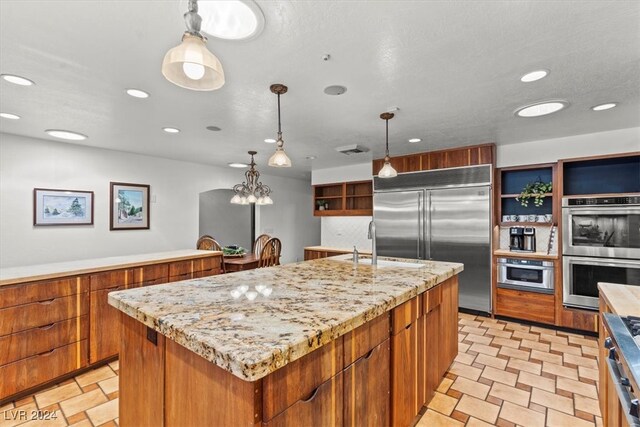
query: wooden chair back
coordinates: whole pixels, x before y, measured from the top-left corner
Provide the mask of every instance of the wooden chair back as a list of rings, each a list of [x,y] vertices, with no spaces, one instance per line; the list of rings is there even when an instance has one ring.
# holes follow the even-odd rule
[[[267,241],[271,238],[270,236],[266,234],[261,234],[263,235],[258,236],[254,242],[252,251],[256,257],[260,257],[263,249]]]
[[[269,267],[273,266],[280,265],[279,261],[281,252],[281,241],[276,238],[270,238],[264,245],[259,259],[258,268]]]
[[[221,251],[222,249],[221,245],[213,238],[207,235],[204,235],[199,238],[196,245],[197,249],[202,250]]]

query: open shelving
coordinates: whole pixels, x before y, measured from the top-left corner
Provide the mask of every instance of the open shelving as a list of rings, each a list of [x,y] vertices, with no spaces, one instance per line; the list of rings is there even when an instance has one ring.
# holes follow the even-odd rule
[[[314,216],[371,216],[373,213],[373,198],[372,181],[358,181],[354,182],[347,182],[318,185],[314,186],[314,198],[313,202],[314,210]],[[317,202],[321,200],[325,202],[324,209],[320,210]]]

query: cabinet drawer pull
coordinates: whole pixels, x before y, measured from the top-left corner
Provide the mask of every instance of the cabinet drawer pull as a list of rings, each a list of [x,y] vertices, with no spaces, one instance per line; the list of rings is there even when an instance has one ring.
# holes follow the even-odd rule
[[[56,323],[49,323],[51,324],[41,326],[41,327],[38,328],[42,330],[47,330],[52,328],[55,324]]]
[[[37,354],[37,356],[46,356],[54,352],[55,350],[55,348],[52,349],[47,351],[40,352],[42,353]]]
[[[364,357],[365,361],[366,360],[370,359],[375,349],[376,348],[372,348]]]
[[[307,403],[313,401],[317,394],[320,387],[321,386],[318,386],[312,391],[310,395],[307,399],[303,399],[302,402]]]
[[[56,298],[52,298],[48,300],[39,301],[38,303],[43,305],[47,305],[52,303]]]

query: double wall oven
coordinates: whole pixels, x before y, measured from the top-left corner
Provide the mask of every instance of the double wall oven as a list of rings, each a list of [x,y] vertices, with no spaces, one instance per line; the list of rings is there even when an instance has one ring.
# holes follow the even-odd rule
[[[611,282],[640,286],[640,195],[620,197],[574,198],[563,198],[562,203],[563,234],[563,305],[598,310],[598,282]]]

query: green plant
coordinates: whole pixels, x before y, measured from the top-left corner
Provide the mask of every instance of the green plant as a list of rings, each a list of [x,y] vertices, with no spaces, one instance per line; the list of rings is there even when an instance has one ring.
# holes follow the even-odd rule
[[[543,205],[546,194],[552,192],[552,182],[546,183],[539,179],[535,181],[527,184],[523,189],[520,194],[516,199],[524,207],[528,207],[530,198],[533,198],[534,204],[537,208]]]
[[[324,206],[326,202],[325,200],[320,199],[316,201],[316,205],[319,207],[320,206]]]

